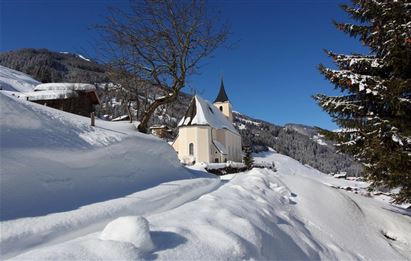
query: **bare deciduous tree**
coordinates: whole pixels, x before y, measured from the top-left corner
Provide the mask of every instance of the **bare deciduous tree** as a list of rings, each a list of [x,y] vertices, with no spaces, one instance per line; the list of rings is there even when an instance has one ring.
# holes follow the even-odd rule
[[[98,26],[103,32],[108,54],[110,64],[119,65],[140,79],[162,92],[150,103],[140,117],[139,131],[147,133],[148,128],[148,122],[157,108],[162,105],[174,102],[185,85],[188,76],[198,71],[200,62],[210,55],[225,42],[228,34],[228,28],[206,13],[206,5],[204,1],[148,0],[131,2],[129,11],[122,11],[118,9],[112,9],[104,25]]]

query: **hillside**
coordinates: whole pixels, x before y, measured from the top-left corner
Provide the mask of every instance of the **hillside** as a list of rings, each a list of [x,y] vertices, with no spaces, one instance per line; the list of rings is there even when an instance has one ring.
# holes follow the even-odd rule
[[[361,166],[355,163],[351,157],[337,153],[331,143],[323,140],[319,135],[317,130],[313,127],[291,124],[280,126],[261,120],[255,119],[240,113],[234,113],[234,120],[241,133],[244,145],[252,147],[255,152],[265,151],[270,147],[303,163],[309,165],[327,173],[347,172],[349,176],[360,176]],[[40,80],[42,76],[38,73],[44,70],[52,72],[53,81],[103,82],[107,80],[104,75],[104,67],[92,61],[88,61],[76,54],[59,53],[41,49],[24,49],[0,54],[0,64],[26,73]],[[108,119],[125,115],[127,106],[118,88],[113,88],[108,84],[100,84],[99,94],[102,105],[97,108],[97,116]],[[174,128],[183,116],[192,96],[182,92],[177,102],[171,105],[162,107],[156,111],[151,124],[164,124]],[[145,109],[145,99],[140,98],[140,104],[133,103],[130,108],[136,116]],[[146,93],[139,93],[140,97],[147,94],[149,99],[155,98],[156,92],[149,88]],[[176,136],[176,128],[172,135]]]
[[[235,112],[234,117],[236,126],[239,128],[243,141],[244,145],[251,146],[254,152],[267,151],[270,146],[280,153],[291,157],[302,163],[313,167],[325,173],[331,173],[346,172],[351,176],[359,176],[362,169],[360,165],[354,162],[352,158],[344,154],[337,153],[335,148],[331,142],[327,141],[319,134],[317,129],[313,127],[295,124],[288,124],[284,126],[279,126],[260,120],[254,119],[245,115]]]
[[[0,64],[7,67],[30,75],[41,82],[88,82],[92,83],[107,82],[107,78],[105,75],[105,67],[78,54],[73,54],[65,52],[53,52],[46,49],[22,49],[18,50],[0,53]]]

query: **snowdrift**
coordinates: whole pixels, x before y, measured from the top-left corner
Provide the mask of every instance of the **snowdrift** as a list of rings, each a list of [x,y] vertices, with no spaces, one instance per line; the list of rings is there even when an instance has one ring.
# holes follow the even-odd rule
[[[21,93],[29,92],[33,91],[36,85],[40,84],[40,82],[34,79],[28,75],[24,73],[5,67],[0,65],[0,84],[1,90],[11,91],[16,92],[23,92]]]
[[[0,126],[1,166],[0,219],[4,220],[43,215],[54,212],[72,210],[87,204],[124,196],[149,187],[171,180],[192,178],[193,174],[181,166],[172,148],[166,143],[154,137],[137,133],[133,125],[125,123],[116,123],[97,121],[97,127],[91,127],[89,119],[4,95],[0,92]]]
[[[322,182],[325,175],[290,158],[279,154],[274,154],[269,158],[275,161],[278,171],[274,172],[267,169],[254,169],[248,172],[235,175],[220,188],[197,199],[170,210],[144,215],[149,224],[149,231],[144,230],[146,240],[133,245],[129,239],[102,240],[103,228],[62,243],[44,246],[14,257],[18,260],[51,260],[70,259],[95,260],[99,259],[136,260],[158,259],[163,260],[405,260],[410,259],[411,219],[406,212],[379,201],[332,188]],[[120,226],[111,231],[115,234],[120,231],[136,229],[134,222],[121,222]],[[150,244],[149,248],[140,247],[146,243]],[[16,242],[15,246],[22,243]]]

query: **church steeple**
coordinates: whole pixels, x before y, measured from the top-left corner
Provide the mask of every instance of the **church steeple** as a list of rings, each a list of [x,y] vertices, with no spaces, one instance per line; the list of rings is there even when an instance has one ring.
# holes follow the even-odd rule
[[[232,122],[233,121],[232,110],[232,106],[229,100],[225,90],[224,85],[223,79],[221,79],[220,89],[216,99],[215,98],[214,104],[226,117],[226,118]]]
[[[215,99],[214,103],[219,102],[224,102],[229,101],[229,100],[226,93],[224,86],[223,78],[221,78],[221,80],[220,89],[216,99]]]

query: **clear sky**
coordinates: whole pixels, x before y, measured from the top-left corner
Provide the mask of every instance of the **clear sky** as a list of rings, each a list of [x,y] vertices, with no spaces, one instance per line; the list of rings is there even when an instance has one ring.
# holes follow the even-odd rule
[[[243,1],[209,1],[209,5],[220,10],[223,17],[231,26],[230,42],[237,42],[234,49],[219,49],[212,58],[204,61],[200,74],[190,77],[185,91],[189,92],[191,87],[206,99],[213,101],[218,92],[221,74],[223,75],[227,93],[236,111],[277,124],[298,123],[330,129],[337,128],[328,115],[321,110],[310,97],[314,93],[338,94],[316,69],[320,62],[331,66],[331,61],[323,52],[324,48],[343,53],[362,52],[366,51],[357,40],[351,38],[334,28],[331,20],[348,21],[346,14],[339,8],[339,4],[348,2],[348,0],[267,0]],[[22,48],[45,48],[55,51],[65,51],[82,54],[89,57],[94,57],[94,44],[98,37],[92,29],[93,25],[102,22],[108,6],[127,6],[128,1],[104,0],[0,0],[0,52]]]

